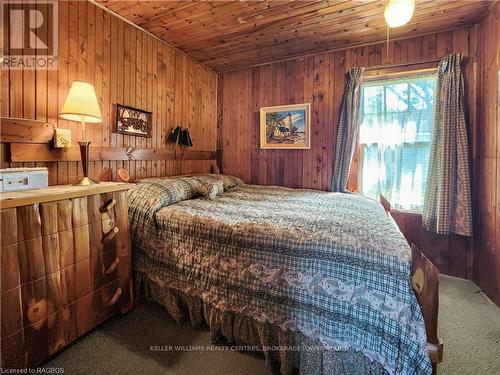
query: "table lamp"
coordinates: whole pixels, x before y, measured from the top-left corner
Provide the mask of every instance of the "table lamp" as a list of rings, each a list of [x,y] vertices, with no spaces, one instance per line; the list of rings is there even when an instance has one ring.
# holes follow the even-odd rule
[[[100,182],[88,177],[89,143],[87,139],[86,128],[86,122],[91,123],[98,123],[102,122],[102,118],[96,94],[93,85],[80,81],[74,81],[72,84],[60,114],[61,118],[72,121],[80,121],[82,128],[82,141],[79,141],[81,156],[84,178],[73,185],[92,185]]]

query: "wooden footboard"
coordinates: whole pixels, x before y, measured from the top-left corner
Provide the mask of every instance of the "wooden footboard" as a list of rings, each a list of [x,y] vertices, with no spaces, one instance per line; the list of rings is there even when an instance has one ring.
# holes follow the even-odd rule
[[[433,373],[437,374],[437,364],[442,362],[443,354],[443,343],[438,337],[437,329],[438,325],[439,291],[439,272],[437,268],[420,250],[414,243],[411,244],[412,258],[412,285],[423,314],[428,344],[429,355],[431,359],[433,368]],[[391,215],[391,206],[388,200],[381,195],[380,201],[386,212],[396,226],[397,226]]]
[[[429,354],[433,365],[433,372],[436,373],[436,365],[442,361],[443,351],[443,344],[437,335],[438,319],[439,295],[439,274],[438,270],[432,262],[420,251],[416,245],[411,244],[412,256],[412,285],[420,305],[424,319],[429,350]]]

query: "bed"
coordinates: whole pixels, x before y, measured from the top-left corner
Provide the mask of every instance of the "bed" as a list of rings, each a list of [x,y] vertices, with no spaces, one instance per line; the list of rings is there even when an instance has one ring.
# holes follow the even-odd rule
[[[129,193],[129,209],[136,285],[141,294],[165,307],[175,320],[188,319],[193,325],[208,324],[213,342],[224,341],[262,350],[268,367],[282,374],[360,374],[432,374],[423,315],[412,288],[411,249],[380,203],[354,194],[329,193],[320,191],[249,185],[234,177],[222,175],[199,175],[193,176],[141,180]],[[200,188],[219,183],[225,191],[214,199],[200,197]]]

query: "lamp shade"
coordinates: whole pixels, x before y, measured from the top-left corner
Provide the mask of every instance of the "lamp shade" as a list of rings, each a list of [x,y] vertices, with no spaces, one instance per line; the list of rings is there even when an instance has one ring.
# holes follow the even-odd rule
[[[60,117],[67,120],[76,121],[84,121],[88,123],[97,123],[102,122],[102,118],[96,94],[93,85],[85,82],[75,81],[72,84],[67,97],[65,101],[61,112]]]
[[[404,25],[410,21],[413,15],[415,8],[415,0],[389,0],[385,8],[384,15],[387,25],[392,28],[399,27]]]

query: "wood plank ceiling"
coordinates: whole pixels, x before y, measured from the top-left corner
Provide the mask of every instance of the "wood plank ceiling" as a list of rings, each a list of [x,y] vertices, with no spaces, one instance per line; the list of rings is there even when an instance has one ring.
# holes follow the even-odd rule
[[[116,1],[98,0],[101,4],[188,54],[194,58],[217,71],[227,71],[302,55],[385,40],[387,29],[383,15],[386,0],[377,0],[265,1],[126,1]],[[391,38],[420,35],[437,31],[455,28],[474,23],[486,12],[491,4],[488,0],[465,1],[435,0],[417,0],[416,10],[412,19],[407,25],[391,30]]]

